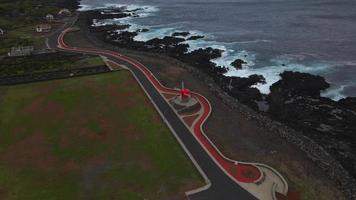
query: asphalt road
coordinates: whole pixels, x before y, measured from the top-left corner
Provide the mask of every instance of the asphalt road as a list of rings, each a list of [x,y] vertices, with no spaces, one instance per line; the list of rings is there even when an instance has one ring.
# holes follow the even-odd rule
[[[178,117],[161,95],[143,73],[136,67],[131,64],[124,61],[115,56],[109,56],[99,49],[96,49],[97,52],[90,54],[102,55],[107,57],[115,62],[125,64],[135,75],[153,101],[174,130],[194,159],[207,176],[211,183],[211,186],[205,190],[188,196],[188,199],[195,200],[254,200],[256,198],[237,184],[221,170],[211,157],[207,153],[197,141],[189,130]],[[48,40],[48,44],[51,48],[58,49],[57,45],[57,41],[60,31],[57,33],[52,35]]]

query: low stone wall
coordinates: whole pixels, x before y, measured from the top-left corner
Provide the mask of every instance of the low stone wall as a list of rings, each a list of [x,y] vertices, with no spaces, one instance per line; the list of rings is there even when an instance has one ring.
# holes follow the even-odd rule
[[[36,73],[32,74],[20,75],[1,77],[0,78],[0,85],[12,85],[28,83],[35,82],[46,81],[51,80],[68,78],[80,76],[90,75],[102,73],[110,72],[110,69],[106,66],[95,66],[93,67],[87,67],[75,69],[65,70],[46,72]]]

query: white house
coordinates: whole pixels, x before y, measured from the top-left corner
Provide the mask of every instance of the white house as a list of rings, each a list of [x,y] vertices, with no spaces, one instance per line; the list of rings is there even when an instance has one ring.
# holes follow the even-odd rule
[[[12,57],[21,56],[26,56],[31,55],[34,50],[34,47],[32,46],[22,46],[18,47],[12,47],[10,52],[8,52],[8,56]]]
[[[52,27],[51,26],[50,24],[40,24],[36,26],[36,32],[41,33],[45,33],[50,32]]]
[[[54,16],[51,14],[47,14],[46,16],[46,20],[49,21],[53,21],[54,20]]]

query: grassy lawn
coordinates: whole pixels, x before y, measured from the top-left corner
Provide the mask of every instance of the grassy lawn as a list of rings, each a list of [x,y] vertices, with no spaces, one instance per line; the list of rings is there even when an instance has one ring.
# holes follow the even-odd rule
[[[35,33],[35,27],[36,23],[31,22],[27,23],[12,21],[8,19],[4,18],[0,19],[0,28],[2,28],[6,30],[6,31],[5,35],[0,37],[0,55],[6,54],[10,51],[11,47],[22,46],[32,45],[36,48],[34,49],[39,49],[46,48],[45,42],[45,38],[44,37],[40,35]]]
[[[73,66],[90,66],[105,65],[105,64],[101,58],[102,57],[96,56],[86,56],[82,58],[71,64]]]
[[[5,87],[0,87],[0,199],[96,199],[171,199],[183,195],[184,191],[197,187],[203,183],[201,178],[197,172],[136,82],[129,73],[121,71],[113,73],[62,80]]]

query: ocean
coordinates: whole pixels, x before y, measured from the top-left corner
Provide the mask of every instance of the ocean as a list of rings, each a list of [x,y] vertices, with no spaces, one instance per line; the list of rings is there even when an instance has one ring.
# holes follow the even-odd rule
[[[140,33],[134,40],[146,41],[155,37],[162,38],[178,31],[189,31],[194,35],[205,35],[203,40],[189,41],[190,51],[199,48],[212,47],[224,50],[223,57],[213,60],[217,65],[228,67],[229,71],[225,76],[233,76],[246,77],[253,74],[262,74],[268,83],[252,86],[257,88],[263,93],[269,93],[269,86],[279,80],[279,74],[285,70],[304,72],[323,76],[332,85],[329,89],[322,92],[322,95],[337,100],[349,96],[356,96],[356,1],[352,0],[208,0],[82,0],[80,10],[85,10],[97,8],[128,6],[128,9],[143,8],[145,9],[136,13],[141,17],[131,17],[117,20],[105,21],[105,23],[128,23],[132,25],[129,30],[136,30],[142,28],[149,28],[148,32]],[[237,70],[229,64],[238,58],[248,61],[241,70]]]

